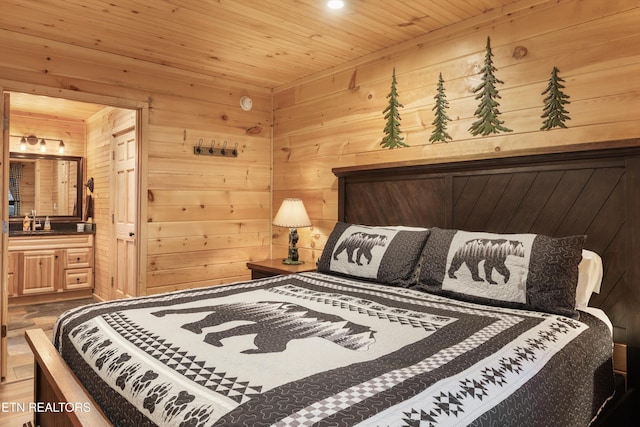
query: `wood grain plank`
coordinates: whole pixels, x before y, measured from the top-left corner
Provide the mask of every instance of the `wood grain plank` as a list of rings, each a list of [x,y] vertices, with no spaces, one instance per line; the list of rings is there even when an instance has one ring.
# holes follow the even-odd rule
[[[50,388],[51,397],[58,400],[50,400],[50,402],[81,402],[88,405],[89,410],[64,413],[59,417],[54,414],[50,416],[57,419],[69,416],[70,424],[59,424],[62,425],[106,427],[111,425],[102,411],[79,383],[70,369],[56,351],[46,334],[40,329],[25,331],[25,337],[33,352],[40,376],[35,390],[39,390],[39,384],[47,384]],[[44,418],[47,413],[39,415]]]
[[[624,169],[620,167],[595,171],[578,196],[581,201],[588,201],[588,203],[582,203],[576,204],[574,208],[564,216],[564,220],[557,231],[560,235],[574,234],[574,230],[589,230],[589,225],[593,223],[599,211],[615,191],[621,180],[624,176]]]
[[[536,173],[534,179],[529,187],[521,190],[527,192],[522,195],[527,199],[512,214],[509,226],[512,229],[520,228],[523,230],[529,231],[534,229],[534,224],[539,214],[543,211],[559,181],[562,177],[562,171],[545,171]]]

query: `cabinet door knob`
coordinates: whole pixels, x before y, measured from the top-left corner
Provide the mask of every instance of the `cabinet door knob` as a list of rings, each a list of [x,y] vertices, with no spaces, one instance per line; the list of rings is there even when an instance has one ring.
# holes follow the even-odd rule
[[[130,237],[132,237],[136,234],[134,232],[130,232],[128,233]]]

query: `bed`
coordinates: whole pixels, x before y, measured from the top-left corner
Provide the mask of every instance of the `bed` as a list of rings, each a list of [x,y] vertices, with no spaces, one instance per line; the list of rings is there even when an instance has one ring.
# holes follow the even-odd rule
[[[97,304],[66,312],[58,321],[53,345],[38,331],[27,332],[36,358],[36,400],[71,404],[37,414],[36,423],[54,425],[342,425],[587,425],[602,418],[617,396],[612,367],[612,340],[626,343],[633,358],[637,340],[635,312],[628,309],[637,301],[638,269],[631,254],[638,253],[640,151],[637,140],[607,144],[616,148],[428,165],[389,165],[338,169],[339,219],[328,238],[316,272],[268,278],[234,284]],[[589,291],[575,293],[586,251],[599,257],[605,275]],[[633,387],[637,374],[629,363],[628,382]]]

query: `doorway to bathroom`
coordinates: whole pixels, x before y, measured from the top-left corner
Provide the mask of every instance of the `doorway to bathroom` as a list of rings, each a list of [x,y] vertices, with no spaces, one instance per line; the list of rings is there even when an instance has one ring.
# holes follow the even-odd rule
[[[21,150],[21,136],[36,135],[45,141],[51,151],[58,146],[57,140],[62,141],[67,154],[84,158],[83,185],[77,190],[82,192],[82,212],[78,212],[80,222],[89,222],[95,226],[94,243],[91,264],[91,277],[93,294],[96,300],[105,300],[120,296],[131,296],[137,293],[139,282],[139,257],[137,249],[139,202],[138,197],[139,189],[138,168],[141,127],[140,122],[141,111],[147,106],[121,100],[112,100],[107,97],[78,94],[72,99],[22,93],[17,91],[3,91],[5,101],[3,107],[5,130],[3,134],[3,207],[2,212],[3,226],[20,219],[10,216],[10,204],[7,167],[10,152]],[[12,303],[7,291],[12,280],[20,277],[20,262],[9,261],[10,238],[3,232],[2,243],[2,269],[3,285],[0,297],[3,333],[0,360],[3,381],[7,377],[8,343],[7,332],[9,328],[7,310]],[[121,240],[117,236],[116,220],[124,210],[129,226],[126,253],[121,251]],[[119,159],[124,154],[128,160],[125,180],[127,191],[121,194]],[[36,295],[34,302],[46,301],[49,297]],[[64,274],[57,272],[54,280],[65,281]],[[119,296],[114,289],[119,287],[128,291]],[[127,142],[125,152],[121,153],[123,136]],[[26,151],[40,148],[28,145]],[[61,296],[54,296],[55,300],[62,301]]]

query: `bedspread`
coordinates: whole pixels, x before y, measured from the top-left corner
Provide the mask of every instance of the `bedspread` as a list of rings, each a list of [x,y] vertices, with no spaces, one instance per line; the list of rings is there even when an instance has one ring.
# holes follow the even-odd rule
[[[578,320],[551,314],[471,304],[413,290],[316,273],[303,273],[132,299],[100,303],[74,309],[62,315],[56,324],[54,345],[92,396],[116,426],[160,425],[165,426],[294,426],[315,425],[338,426],[378,426],[543,425],[586,426],[613,392],[610,332],[604,323],[584,312]]]

